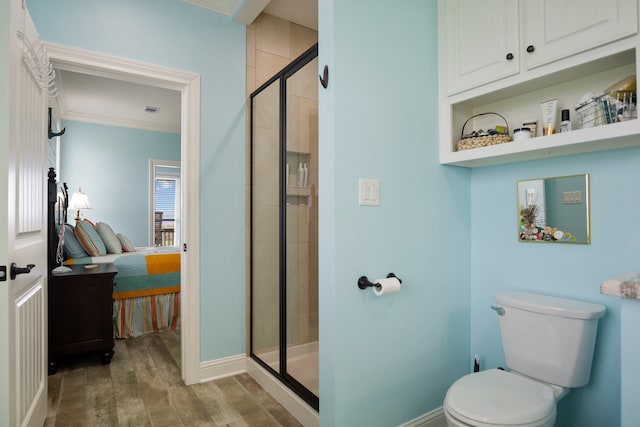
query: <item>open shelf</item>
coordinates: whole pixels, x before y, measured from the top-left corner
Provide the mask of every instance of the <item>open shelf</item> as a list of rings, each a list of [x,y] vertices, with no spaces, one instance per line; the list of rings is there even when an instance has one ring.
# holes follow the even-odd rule
[[[566,63],[538,70],[496,82],[458,94],[441,98],[440,125],[440,163],[470,168],[636,146],[640,146],[640,122],[637,118],[622,122],[577,130],[577,115],[575,108],[587,93],[597,94],[617,82],[631,75],[639,75],[637,68],[637,49],[626,40],[607,52],[600,49],[595,52],[569,59]],[[522,127],[523,122],[534,120],[538,122],[538,136],[534,138],[467,150],[455,151],[462,134],[462,128],[466,120],[475,115],[483,112],[495,112],[505,117],[511,134],[515,128]],[[540,103],[554,98],[558,99],[556,128],[559,132],[560,111],[567,108],[570,112],[573,131],[541,137],[541,114]],[[465,133],[475,129],[490,129],[499,124],[504,125],[497,116],[489,115],[471,119],[465,129]]]
[[[307,196],[311,195],[311,188],[309,187],[296,187],[291,186],[287,187],[286,192],[287,196]]]
[[[476,167],[553,157],[636,146],[640,145],[640,139],[637,135],[640,131],[640,122],[636,120],[578,130],[525,140],[511,142],[497,145],[441,154],[441,163],[446,164],[467,167]]]

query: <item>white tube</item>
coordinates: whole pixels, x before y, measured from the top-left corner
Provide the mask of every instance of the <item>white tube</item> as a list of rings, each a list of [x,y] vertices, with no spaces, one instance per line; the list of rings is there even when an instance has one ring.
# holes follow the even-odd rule
[[[541,103],[542,117],[543,132],[543,136],[548,135],[555,133],[555,127],[557,111],[557,99],[553,99]]]

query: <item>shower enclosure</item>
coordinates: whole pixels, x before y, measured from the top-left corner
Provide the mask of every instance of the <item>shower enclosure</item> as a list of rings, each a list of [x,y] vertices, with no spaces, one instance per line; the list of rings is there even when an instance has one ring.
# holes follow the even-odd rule
[[[318,359],[318,211],[317,187],[318,183],[318,104],[317,43],[251,94],[251,248],[250,353],[252,358],[317,410],[319,406]]]

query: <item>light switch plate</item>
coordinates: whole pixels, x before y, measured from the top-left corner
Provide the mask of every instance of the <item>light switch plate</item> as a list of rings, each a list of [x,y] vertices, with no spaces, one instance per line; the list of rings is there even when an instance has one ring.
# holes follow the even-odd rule
[[[568,192],[563,192],[563,203],[566,204],[581,204],[582,202],[582,195],[581,191],[572,191]]]
[[[377,179],[359,179],[359,206],[380,206],[380,181]]]

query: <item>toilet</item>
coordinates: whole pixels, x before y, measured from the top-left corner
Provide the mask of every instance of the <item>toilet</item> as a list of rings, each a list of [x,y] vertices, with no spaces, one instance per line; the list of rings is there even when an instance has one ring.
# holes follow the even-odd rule
[[[503,291],[493,294],[497,305],[491,307],[498,313],[505,361],[509,370],[491,369],[466,375],[451,385],[446,394],[443,406],[447,424],[451,427],[510,427],[551,427],[555,425],[556,411],[556,402],[569,392],[569,388],[579,388],[589,383],[598,319],[604,315],[606,309],[602,305],[544,295],[514,291]]]

